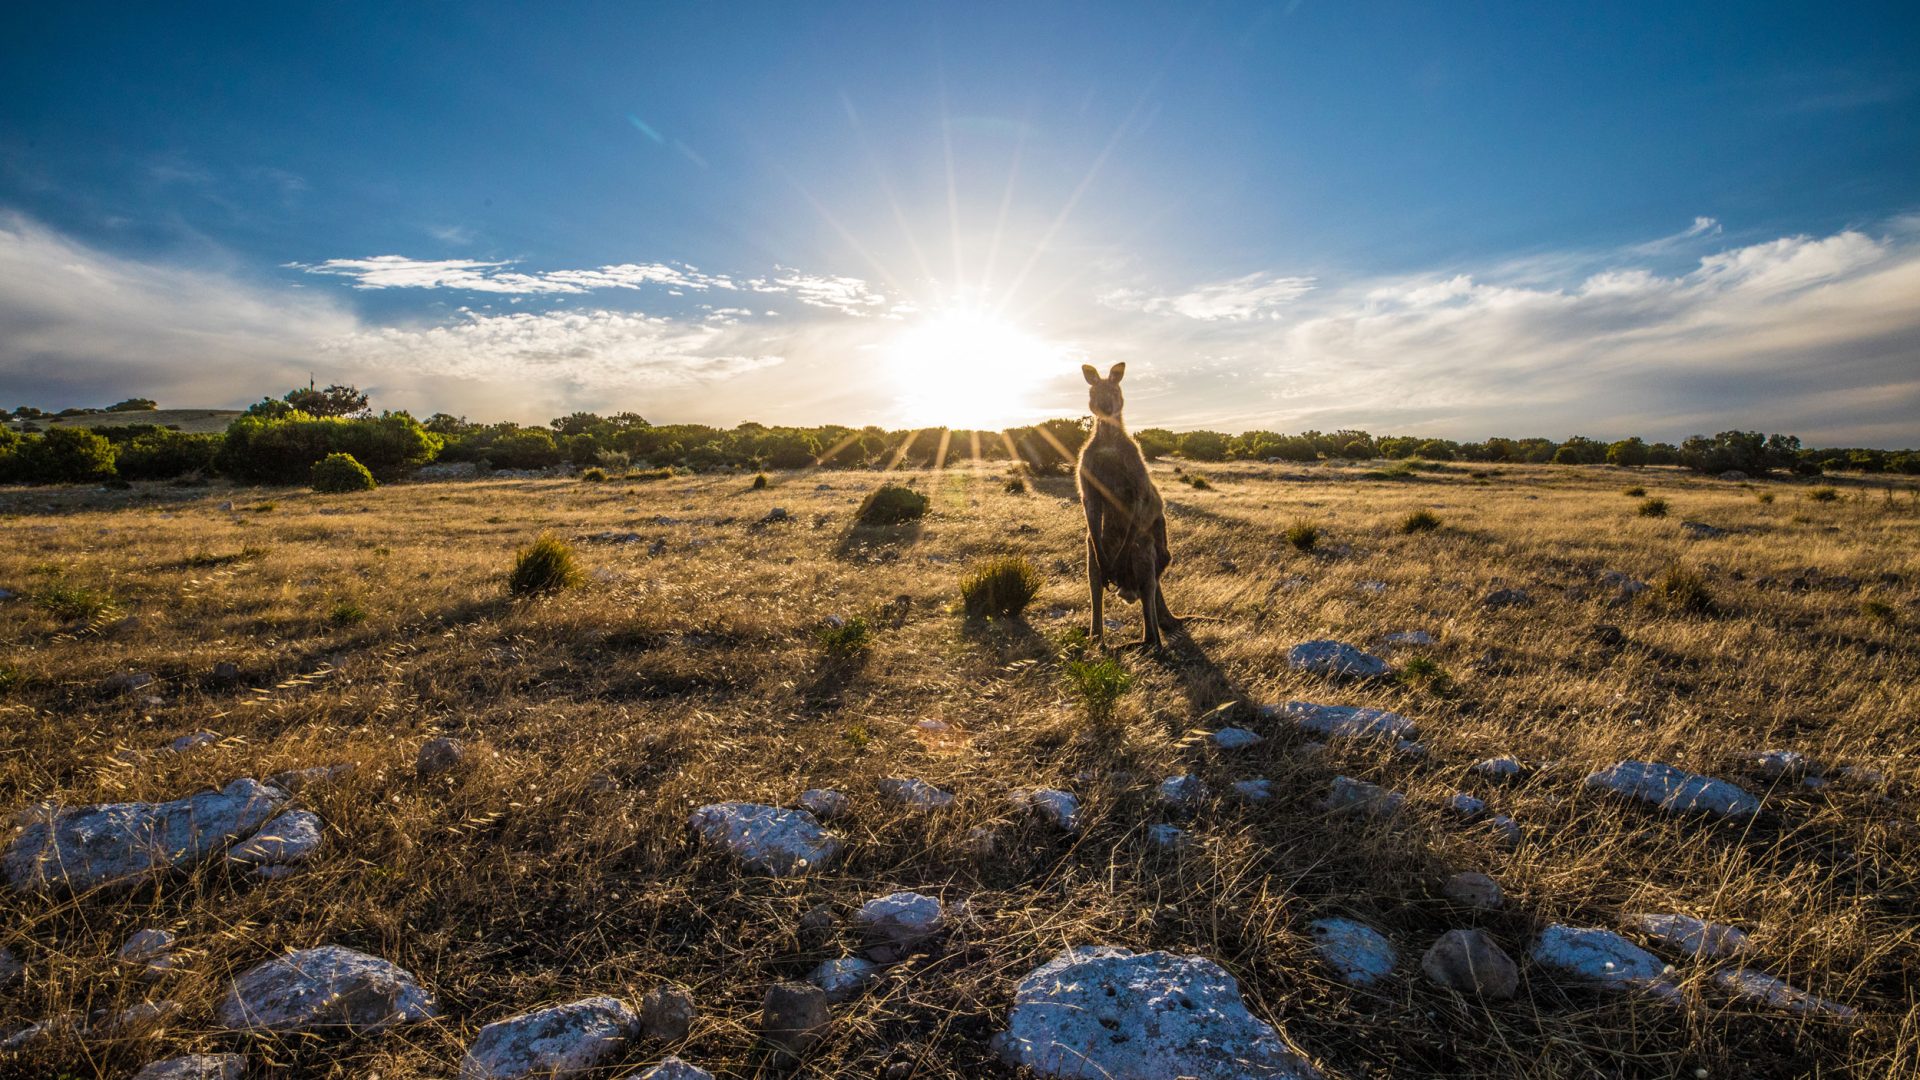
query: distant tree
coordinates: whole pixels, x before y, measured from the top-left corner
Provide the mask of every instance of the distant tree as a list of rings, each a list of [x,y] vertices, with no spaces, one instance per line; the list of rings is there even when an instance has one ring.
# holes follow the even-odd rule
[[[1638,435],[1611,443],[1607,449],[1607,462],[1613,465],[1631,467],[1641,467],[1649,464],[1649,449]]]
[[[23,444],[19,450],[27,479],[40,483],[80,483],[108,479],[115,475],[113,446],[108,440],[84,428],[55,428]]]
[[[264,398],[245,409],[244,415],[269,420],[276,420],[288,418],[298,411],[293,405],[284,400],[271,398]]]
[[[1219,432],[1201,430],[1185,433],[1180,436],[1179,449],[1180,455],[1191,460],[1200,461],[1220,461],[1225,459],[1230,442],[1229,437]]]
[[[143,398],[130,398],[107,407],[105,412],[123,412],[156,410],[158,406],[154,400]]]
[[[444,436],[456,436],[468,434],[479,429],[480,425],[469,423],[464,416],[458,417],[442,412],[432,414],[424,423],[422,427],[431,432]]]
[[[298,410],[317,417],[362,417],[370,415],[368,395],[355,387],[336,384],[318,390],[311,386],[290,391],[284,396],[284,400]]]
[[[592,434],[582,431],[565,438],[565,444],[568,458],[571,463],[581,466],[591,465],[596,461],[601,448]]]
[[[605,422],[595,413],[577,411],[567,416],[553,419],[549,425],[557,436],[571,436],[593,432]]]
[[[1452,461],[1456,456],[1453,447],[1447,442],[1440,440],[1428,440],[1419,444],[1417,451],[1417,456],[1432,461]]]
[[[1677,447],[1672,444],[1657,442],[1648,447],[1648,465],[1674,465],[1679,463],[1679,452]]]

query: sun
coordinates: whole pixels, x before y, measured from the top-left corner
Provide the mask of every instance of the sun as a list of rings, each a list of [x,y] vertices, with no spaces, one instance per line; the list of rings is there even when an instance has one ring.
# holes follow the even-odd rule
[[[895,386],[898,421],[909,426],[997,430],[1032,422],[1038,413],[1034,397],[1037,387],[1068,364],[1068,352],[989,313],[970,308],[950,308],[918,316],[882,347],[886,373]]]

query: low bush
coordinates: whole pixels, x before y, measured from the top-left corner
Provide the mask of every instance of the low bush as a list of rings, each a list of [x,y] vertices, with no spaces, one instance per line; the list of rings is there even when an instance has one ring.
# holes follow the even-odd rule
[[[374,489],[378,485],[370,471],[351,455],[343,453],[332,453],[315,463],[311,469],[311,479],[313,490],[320,493],[349,493]]]
[[[110,593],[67,581],[56,579],[33,592],[33,601],[36,606],[59,618],[82,622],[91,622],[118,610],[118,603]]]
[[[1195,490],[1212,490],[1213,486],[1205,475],[1198,473],[1191,473],[1182,476],[1182,481]]]
[[[1429,510],[1421,509],[1410,514],[1401,522],[1400,531],[1404,534],[1412,534],[1420,532],[1430,532],[1438,529],[1441,523],[1439,518]]]
[[[337,602],[332,608],[329,614],[329,622],[336,626],[350,626],[365,622],[369,614],[360,603],[352,599],[344,599]]]
[[[1667,516],[1669,509],[1669,504],[1664,498],[1656,497],[1648,497],[1641,502],[1637,509],[1638,515],[1643,517],[1660,518]]]
[[[1076,704],[1091,723],[1105,723],[1111,719],[1119,701],[1132,687],[1133,677],[1114,657],[1103,655],[1067,660],[1063,664],[1064,692]]]
[[[1004,491],[1009,494],[1024,494],[1028,490],[1024,479],[1016,475],[1005,480]]]
[[[755,475],[751,485],[751,490],[765,490],[768,486],[768,477],[764,473]]]
[[[1680,564],[1675,564],[1668,567],[1656,584],[1656,591],[1672,609],[1701,615],[1712,611],[1714,606],[1713,596],[1704,576],[1698,571]]]
[[[1817,487],[1807,492],[1807,498],[1812,501],[1819,502],[1833,502],[1839,499],[1839,492],[1834,487]]]
[[[510,594],[521,596],[548,593],[579,586],[585,580],[570,545],[550,534],[542,534],[530,544],[518,550],[508,585]]]
[[[856,519],[860,525],[879,526],[896,524],[918,519],[924,516],[930,507],[930,499],[923,494],[898,485],[885,485],[870,494],[857,510]]]
[[[1624,488],[1622,494],[1628,497],[1634,498],[1638,498],[1646,496],[1646,488],[1636,485]]]
[[[1284,540],[1298,551],[1309,552],[1314,549],[1321,534],[1321,529],[1318,523],[1302,518],[1295,520],[1287,526],[1283,533]]]
[[[965,614],[968,618],[997,617],[1014,617],[1024,611],[1041,589],[1042,577],[1025,556],[1001,556],[989,559],[971,571],[963,578],[960,586]]]
[[[835,624],[831,624],[817,633],[817,639],[828,657],[835,660],[849,660],[865,655],[872,647],[874,635],[873,625],[863,616],[854,616]]]
[[[136,436],[118,448],[115,465],[120,476],[134,480],[164,480],[212,471],[222,440],[218,434],[190,434],[163,428],[156,428]]]
[[[608,480],[608,474],[604,469],[597,467],[592,467],[584,470],[581,475],[581,479],[586,482],[604,482]]]

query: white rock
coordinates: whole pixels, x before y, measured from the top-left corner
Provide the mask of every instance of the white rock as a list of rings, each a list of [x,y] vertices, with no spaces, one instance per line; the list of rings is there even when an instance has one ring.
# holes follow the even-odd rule
[[[1753,762],[1762,774],[1770,779],[1798,779],[1810,771],[1810,761],[1804,754],[1789,750],[1767,750],[1754,755]]]
[[[459,1072],[460,1080],[517,1080],[528,1077],[557,1080],[586,1076],[620,1058],[639,1031],[639,1017],[621,1001],[607,996],[596,996],[523,1014],[491,1023],[482,1029],[466,1053]]]
[[[1273,798],[1273,782],[1265,777],[1233,782],[1231,789],[1236,797],[1244,801],[1253,802],[1264,802]]]
[[[1365,707],[1316,704],[1302,701],[1290,701],[1277,708],[1269,707],[1266,711],[1290,718],[1304,731],[1329,737],[1357,738],[1364,737],[1388,737],[1400,739],[1417,738],[1417,726],[1405,717],[1389,711]]]
[[[1469,771],[1475,775],[1491,780],[1510,780],[1519,778],[1525,774],[1526,768],[1518,759],[1510,756],[1503,756],[1483,760],[1471,766]]]
[[[182,1011],[178,1002],[167,1000],[141,1002],[123,1009],[95,1025],[93,1034],[116,1038],[124,1038],[155,1033]]]
[[[956,798],[952,793],[942,790],[918,778],[885,778],[877,782],[883,796],[897,803],[919,810],[935,810],[949,807]]]
[[[998,833],[994,828],[987,826],[977,826],[969,829],[962,843],[963,849],[970,855],[979,859],[991,858],[997,851],[999,838]]]
[[[1446,801],[1445,805],[1448,810],[1464,817],[1475,818],[1486,812],[1487,808],[1485,801],[1464,792],[1457,792]]]
[[[861,957],[847,957],[822,962],[807,977],[807,981],[825,991],[830,1003],[839,1003],[851,999],[869,984],[882,970],[879,964]]]
[[[1728,817],[1752,817],[1760,811],[1760,800],[1732,783],[1689,772],[1670,765],[1629,760],[1588,775],[1584,783],[1589,787],[1606,789],[1656,806],[1670,812],[1700,811]]]
[[[1563,924],[1554,924],[1542,931],[1531,953],[1533,961],[1543,967],[1594,984],[1642,990],[1662,999],[1678,1001],[1682,995],[1670,977],[1671,969],[1658,958],[1611,931],[1571,927]]]
[[[1726,958],[1744,950],[1748,944],[1748,935],[1737,927],[1709,922],[1681,914],[1642,914],[1629,917],[1628,924],[1648,936],[1689,954],[1707,958]]]
[[[1383,660],[1350,645],[1333,640],[1315,640],[1294,645],[1288,652],[1288,666],[1296,671],[1339,678],[1376,678],[1388,675],[1389,668]]]
[[[1497,882],[1486,874],[1475,872],[1462,872],[1451,876],[1443,885],[1443,895],[1455,903],[1468,907],[1485,910],[1497,909],[1503,905],[1503,893]]]
[[[862,930],[871,957],[888,962],[902,958],[916,946],[946,928],[946,916],[943,906],[937,898],[910,891],[902,891],[868,900],[853,914],[852,923]]]
[[[1422,743],[1405,739],[1398,739],[1394,747],[1395,754],[1406,759],[1414,761],[1424,761],[1428,755],[1428,750]]]
[[[237,1032],[302,1031],[339,1026],[368,1032],[399,1023],[427,1020],[439,1015],[436,1004],[411,973],[383,959],[340,946],[331,945],[297,951],[258,965],[239,976],[214,1013],[220,1027]]]
[[[1171,824],[1160,823],[1149,826],[1147,833],[1147,840],[1152,846],[1165,850],[1180,850],[1188,845],[1188,836],[1185,831]]]
[[[116,954],[118,961],[126,965],[141,967],[146,975],[158,975],[171,969],[173,963],[171,953],[175,940],[173,934],[162,928],[146,928],[130,936]],[[0,985],[4,985],[5,978],[0,976]]]
[[[443,736],[429,740],[422,745],[416,757],[416,774],[423,779],[445,774],[460,766],[469,754],[462,740]]]
[[[1329,918],[1312,921],[1308,928],[1314,939],[1314,948],[1321,959],[1333,969],[1340,980],[1353,986],[1370,986],[1388,977],[1397,963],[1397,951],[1389,940],[1375,929],[1353,920],[1341,918]]]
[[[1390,816],[1399,812],[1403,807],[1405,798],[1403,794],[1382,788],[1378,785],[1338,775],[1332,782],[1329,794],[1323,804],[1329,810],[1357,810],[1373,816]]]
[[[1356,588],[1361,592],[1373,595],[1384,593],[1389,587],[1387,582],[1376,580],[1368,580],[1357,583]],[[1305,579],[1301,579],[1301,583],[1305,585]]]
[[[820,826],[811,813],[751,803],[725,803],[702,806],[691,815],[689,824],[708,844],[726,847],[747,870],[782,878],[828,867],[843,849],[841,840]]]
[[[1226,750],[1241,749],[1264,741],[1263,737],[1252,731],[1237,727],[1226,727],[1212,733],[1210,740],[1215,747]]]
[[[235,846],[229,853],[229,857],[237,862],[260,866],[285,866],[302,864],[310,860],[322,844],[321,821],[317,814],[306,810],[296,810],[283,813],[269,821],[252,837]]]
[[[219,743],[221,736],[217,733],[205,729],[175,738],[168,743],[166,749],[175,753],[184,753],[200,747]]]
[[[639,1017],[641,1033],[648,1037],[668,1042],[678,1042],[688,1036],[696,1014],[695,1003],[690,993],[682,987],[664,983],[647,992],[641,999]]]
[[[9,884],[19,891],[83,890],[130,881],[143,876],[201,862],[223,850],[234,838],[254,832],[286,799],[284,792],[241,778],[218,792],[205,792],[164,803],[125,803],[88,806],[36,816],[16,835],[0,860]]]
[[[1807,993],[1771,975],[1750,968],[1727,966],[1716,972],[1713,978],[1716,984],[1740,997],[1762,1004],[1800,1014],[1822,1014],[1838,1018],[1852,1018],[1857,1014],[1853,1008]]]
[[[1171,807],[1183,810],[1190,810],[1202,804],[1209,795],[1208,787],[1197,775],[1184,773],[1168,777],[1159,784],[1158,795],[1161,801]]]
[[[1385,643],[1391,646],[1428,646],[1435,643],[1435,639],[1425,631],[1405,631],[1386,634],[1384,638]]]
[[[669,1056],[659,1064],[648,1069],[639,1074],[638,1080],[715,1080],[712,1074],[706,1070],[693,1066],[674,1056]]]
[[[1516,821],[1508,815],[1496,815],[1487,822],[1487,827],[1505,844],[1510,847],[1519,845],[1524,838],[1522,830]]]
[[[219,1054],[193,1054],[151,1062],[133,1076],[132,1080],[243,1080],[248,1060],[244,1054],[223,1053]]]
[[[801,794],[797,800],[799,806],[822,820],[830,820],[845,816],[850,808],[850,799],[845,794],[833,789],[809,789]]]
[[[1055,789],[1039,789],[1034,791],[1017,793],[1011,798],[1016,806],[1045,818],[1058,828],[1068,832],[1077,832],[1081,822],[1080,805],[1076,797],[1070,793]]]
[[[1286,1080],[1319,1076],[1309,1063],[1291,1050],[1272,1027],[1249,1014],[1236,981],[1210,959],[1157,952],[1138,955],[1116,947],[1069,948],[1019,982],[1007,1030],[993,1038],[994,1048],[1010,1066],[1026,1066],[1041,1076],[1084,1080]]]

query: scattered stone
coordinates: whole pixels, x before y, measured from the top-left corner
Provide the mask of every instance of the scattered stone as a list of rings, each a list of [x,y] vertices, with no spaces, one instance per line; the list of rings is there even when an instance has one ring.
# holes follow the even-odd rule
[[[1356,587],[1359,591],[1371,595],[1383,594],[1389,587],[1387,582],[1375,580],[1360,581]],[[1299,586],[1304,586],[1308,582],[1303,578],[1298,578]]]
[[[659,1064],[648,1069],[639,1074],[638,1080],[715,1080],[712,1074],[706,1070],[693,1066],[674,1056],[669,1056]]]
[[[1665,1000],[1680,1001],[1681,992],[1671,979],[1671,968],[1656,957],[1615,933],[1600,929],[1577,928],[1555,923],[1542,931],[1531,953],[1533,961],[1543,967],[1590,983],[1643,990]]]
[[[1321,639],[1295,645],[1288,651],[1288,665],[1292,670],[1337,678],[1378,678],[1389,674],[1388,665],[1381,659],[1345,643]]]
[[[1527,590],[1518,588],[1508,588],[1492,591],[1482,598],[1481,605],[1486,609],[1495,610],[1511,607],[1525,607],[1533,605],[1533,599]]]
[[[244,1054],[223,1053],[219,1054],[193,1054],[151,1062],[143,1067],[133,1076],[132,1080],[243,1080],[248,1060]]]
[[[1273,798],[1273,781],[1263,778],[1235,781],[1230,787],[1236,797],[1247,802],[1264,802]]]
[[[1069,948],[1019,981],[1006,1032],[994,1036],[993,1047],[1010,1066],[1024,1066],[1045,1077],[1094,1080],[1300,1080],[1320,1075],[1269,1026],[1249,1014],[1235,979],[1208,958],[1155,952],[1137,955],[1118,947]]]
[[[467,757],[467,750],[462,740],[443,736],[426,741],[419,750],[416,761],[416,773],[419,778],[424,779],[448,773],[461,765]]]
[[[877,783],[881,793],[890,800],[914,809],[930,811],[948,807],[954,802],[955,796],[918,778],[884,778]]]
[[[978,826],[968,830],[963,842],[963,849],[972,856],[978,859],[992,858],[998,849],[998,832],[990,826]]]
[[[1502,890],[1496,881],[1487,875],[1477,872],[1463,872],[1452,875],[1443,886],[1442,893],[1451,901],[1462,906],[1482,910],[1492,910],[1501,907],[1503,903]]]
[[[1690,521],[1682,521],[1681,528],[1691,539],[1699,539],[1716,538],[1726,535],[1726,530],[1706,523]]]
[[[810,984],[779,983],[769,987],[763,1000],[760,1035],[783,1056],[796,1059],[803,1056],[822,1036],[829,1022],[828,1003],[825,991]]]
[[[1503,844],[1509,847],[1517,847],[1524,839],[1522,829],[1514,819],[1506,815],[1496,815],[1487,822],[1487,826]]]
[[[821,903],[810,909],[800,917],[796,925],[797,932],[803,939],[816,943],[823,943],[831,937],[837,925],[837,918],[831,903]]]
[[[159,976],[173,967],[172,949],[175,941],[172,932],[159,928],[148,928],[131,935],[118,951],[116,957],[121,964],[142,968],[147,977]],[[4,961],[0,961],[0,988],[5,987]]]
[[[110,693],[119,694],[130,694],[148,687],[156,683],[156,678],[152,673],[143,671],[134,671],[117,674],[108,678],[103,684],[103,689]]]
[[[1773,976],[1751,968],[1728,966],[1716,972],[1713,978],[1716,984],[1742,998],[1802,1015],[1821,1014],[1842,1019],[1851,1019],[1857,1014],[1853,1008],[1819,997],[1797,988]]]
[[[1517,759],[1510,756],[1485,759],[1470,767],[1470,773],[1488,780],[1514,780],[1524,776],[1528,769]]]
[[[866,901],[852,917],[852,922],[862,930],[869,956],[884,963],[903,959],[916,946],[942,931],[946,925],[945,911],[939,899],[915,892],[901,891]]]
[[[286,794],[250,779],[237,779],[218,792],[205,792],[164,803],[129,803],[94,805],[36,815],[15,837],[0,860],[9,884],[18,891],[87,890],[205,861],[237,838],[253,832],[278,809]]]
[[[413,479],[426,482],[476,478],[480,473],[480,462],[437,462],[432,464],[422,466],[413,471]]]
[[[1629,575],[1615,571],[1607,571],[1600,575],[1599,580],[1603,586],[1615,589],[1622,598],[1629,598],[1651,588],[1647,582],[1633,578]]]
[[[785,507],[774,507],[763,517],[759,521],[759,525],[764,525],[790,522],[793,516]]]
[[[1424,761],[1428,755],[1428,751],[1425,745],[1419,742],[1405,739],[1400,739],[1395,742],[1394,751],[1396,755],[1411,761]]]
[[[1445,806],[1449,811],[1467,818],[1476,818],[1485,813],[1488,807],[1485,801],[1464,792],[1457,792],[1446,801]]]
[[[1067,832],[1077,832],[1081,822],[1079,801],[1070,793],[1055,789],[1041,789],[1033,791],[1016,793],[1012,798],[1016,806],[1045,818],[1055,826]]]
[[[1663,764],[1628,760],[1591,774],[1585,780],[1585,786],[1610,790],[1671,812],[1699,811],[1727,817],[1753,817],[1762,806],[1757,798],[1736,785]]]
[[[1444,933],[1422,957],[1421,970],[1431,981],[1445,988],[1493,1000],[1512,998],[1518,990],[1519,972],[1514,960],[1484,931],[1477,929],[1454,929]]]
[[[625,1004],[610,996],[596,996],[515,1016],[485,1025],[468,1049],[460,1067],[459,1080],[518,1080],[529,1076],[557,1080],[585,1076],[621,1057],[637,1032],[641,1021]]]
[[[1726,958],[1744,950],[1748,944],[1748,935],[1737,927],[1709,922],[1681,914],[1643,914],[1630,917],[1628,924],[1654,939],[1694,956],[1708,958]]]
[[[258,866],[290,866],[305,863],[317,852],[322,843],[321,820],[316,813],[306,810],[297,810],[283,813],[268,822],[251,838],[234,847],[228,857],[238,862]]]
[[[1768,750],[1756,754],[1752,760],[1763,776],[1773,780],[1790,779],[1798,780],[1810,771],[1811,762],[1804,754],[1789,750]]]
[[[1397,951],[1386,937],[1367,925],[1345,918],[1328,918],[1311,921],[1308,928],[1314,939],[1314,947],[1320,958],[1332,968],[1341,981],[1354,986],[1370,986],[1387,978],[1397,963]]]
[[[301,1031],[337,1027],[369,1031],[400,1023],[431,1019],[439,1014],[434,1001],[409,972],[385,960],[344,947],[331,945],[297,951],[253,967],[235,979],[230,991],[215,1009],[216,1022],[227,1030],[251,1033]]]
[[[1390,633],[1386,635],[1383,640],[1387,645],[1396,647],[1417,646],[1429,646],[1435,644],[1435,640],[1428,632],[1416,630]]]
[[[828,1002],[836,1004],[851,999],[867,986],[881,971],[879,964],[861,957],[847,957],[822,962],[807,976],[807,981],[825,992]]]
[[[284,771],[271,776],[267,779],[268,784],[290,794],[297,794],[308,789],[325,787],[351,776],[356,771],[356,765],[351,762],[332,766],[319,766]]]
[[[846,815],[850,809],[851,801],[845,794],[833,789],[809,789],[801,794],[797,801],[799,806],[821,820],[832,820]]]
[[[1329,810],[1357,810],[1372,816],[1383,817],[1395,815],[1403,808],[1405,796],[1400,793],[1386,790],[1378,785],[1338,775],[1332,782],[1330,792],[1323,804]]]
[[[1290,701],[1278,708],[1266,707],[1263,712],[1292,718],[1303,731],[1328,737],[1356,738],[1369,737],[1387,737],[1399,739],[1417,738],[1417,727],[1413,722],[1396,713],[1375,708],[1318,704],[1301,701]]]
[[[181,1012],[181,1005],[171,1000],[139,1002],[95,1024],[93,1034],[109,1038],[128,1038],[153,1034]]]
[[[1252,731],[1237,727],[1227,727],[1211,733],[1210,740],[1216,748],[1227,750],[1243,749],[1264,741],[1264,737]]]
[[[827,867],[839,854],[843,846],[840,839],[820,826],[811,813],[751,803],[725,803],[702,806],[691,815],[689,824],[708,844],[726,847],[747,870],[782,877]]]
[[[1180,850],[1188,845],[1188,836],[1185,831],[1171,824],[1160,823],[1149,826],[1147,833],[1147,840],[1152,846],[1165,850]]]
[[[933,718],[925,718],[915,722],[915,729],[931,733],[941,733],[951,730],[951,725],[946,721]]]
[[[25,1050],[54,1040],[63,1036],[78,1035],[85,1027],[82,1016],[75,1012],[66,1012],[33,1023],[6,1036],[0,1043],[0,1052]]]
[[[1883,771],[1871,767],[1851,765],[1843,767],[1839,770],[1839,775],[1850,782],[1864,786],[1884,786],[1887,782],[1887,776]]]
[[[167,744],[166,750],[176,753],[184,753],[201,747],[218,743],[222,737],[217,733],[205,729],[175,738]]]
[[[1165,805],[1178,810],[1191,810],[1205,802],[1209,795],[1209,789],[1197,775],[1184,773],[1168,777],[1158,786],[1158,796]]]

